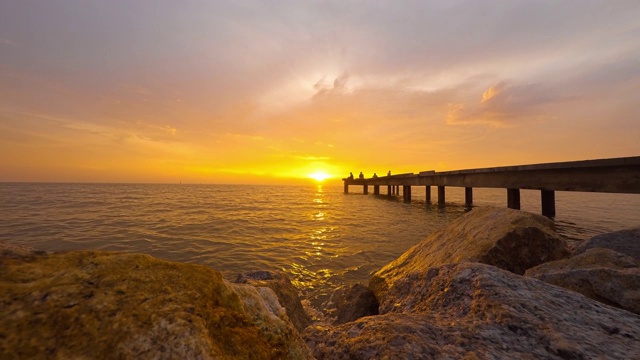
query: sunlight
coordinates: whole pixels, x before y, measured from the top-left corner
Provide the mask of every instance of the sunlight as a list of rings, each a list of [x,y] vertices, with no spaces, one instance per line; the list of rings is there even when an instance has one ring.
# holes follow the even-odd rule
[[[331,176],[326,173],[321,171],[318,171],[308,175],[308,177],[315,180],[319,182],[321,182]]]

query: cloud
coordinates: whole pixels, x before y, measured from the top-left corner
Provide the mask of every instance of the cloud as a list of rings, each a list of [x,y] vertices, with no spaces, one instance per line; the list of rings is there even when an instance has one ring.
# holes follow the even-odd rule
[[[295,158],[307,161],[324,161],[329,160],[332,158],[325,156],[298,156]]]
[[[481,124],[499,127],[521,125],[529,121],[543,121],[552,117],[550,110],[552,105],[573,100],[572,96],[561,95],[555,90],[547,85],[539,84],[511,84],[505,81],[501,81],[488,87],[475,99],[470,99],[464,102],[458,102],[450,103],[447,118],[447,125]]]
[[[384,2],[283,0],[276,6],[269,2],[243,1],[190,2],[186,5],[167,0],[152,2],[93,2],[80,5],[70,0],[61,0],[34,7],[23,1],[12,2],[0,15],[0,48],[20,43],[20,47],[4,53],[0,61],[0,109],[22,114],[35,113],[72,122],[64,126],[39,119],[13,126],[14,138],[56,137],[71,143],[81,141],[89,148],[115,143],[126,148],[127,140],[152,148],[183,146],[193,150],[189,156],[232,167],[236,156],[251,166],[274,157],[296,161],[349,158],[364,162],[407,162],[425,158],[425,154],[446,154],[470,152],[464,145],[488,135],[496,148],[508,142],[493,133],[535,137],[544,124],[573,132],[588,120],[592,128],[632,127],[635,131],[618,131],[630,145],[637,141],[640,70],[640,10],[635,1],[563,3],[551,0],[508,2],[493,0],[465,1],[422,1]],[[489,146],[476,141],[475,154],[490,154]],[[11,124],[20,124],[21,116],[11,116]]]

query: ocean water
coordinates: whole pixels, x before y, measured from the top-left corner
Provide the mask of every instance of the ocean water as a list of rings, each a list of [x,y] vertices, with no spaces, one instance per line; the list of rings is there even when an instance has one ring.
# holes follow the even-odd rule
[[[470,210],[463,206],[464,189],[447,187],[447,206],[441,207],[425,202],[424,188],[413,187],[412,204],[403,203],[400,198],[389,199],[385,196],[362,195],[361,187],[351,187],[348,195],[343,194],[341,186],[168,185],[144,184],[74,184],[0,183],[0,239],[49,251],[64,251],[82,249],[141,252],[163,259],[207,265],[223,273],[226,278],[233,280],[239,272],[262,269],[282,270],[289,273],[294,283],[313,306],[322,307],[334,290],[359,282],[367,282],[370,273],[396,258],[427,235]],[[556,223],[559,232],[574,243],[602,233],[640,226],[640,195],[558,192],[556,196]],[[474,206],[492,205],[506,206],[506,189],[474,189]],[[539,192],[522,190],[521,195],[522,210],[540,214]]]

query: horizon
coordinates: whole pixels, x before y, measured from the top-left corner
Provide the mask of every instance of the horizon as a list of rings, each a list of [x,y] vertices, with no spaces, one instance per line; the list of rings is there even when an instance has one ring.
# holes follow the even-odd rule
[[[432,170],[441,171],[636,156],[640,153],[640,22],[640,7],[635,1],[560,3],[553,1],[405,1],[390,3],[367,3],[348,1],[210,2],[137,1],[78,3],[67,0],[23,1],[6,4],[0,18],[0,182],[77,183],[265,185],[338,185],[350,172],[382,175]]]

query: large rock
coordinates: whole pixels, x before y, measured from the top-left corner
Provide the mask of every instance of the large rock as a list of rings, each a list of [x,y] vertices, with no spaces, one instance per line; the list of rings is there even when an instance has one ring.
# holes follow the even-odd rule
[[[545,262],[566,258],[569,254],[566,243],[556,232],[553,222],[546,217],[506,208],[483,207],[474,209],[469,213],[451,222],[444,228],[435,232],[374,274],[370,281],[370,287],[379,300],[396,280],[413,271],[420,271],[435,266],[452,263],[467,262],[478,262],[492,265],[519,274],[524,274],[526,269]]]
[[[380,305],[381,315],[365,317],[336,327],[310,326],[303,335],[317,359],[586,359],[606,358],[617,359],[640,359],[640,316],[596,302],[581,295],[537,280],[516,275],[489,265],[474,263],[460,263],[440,266],[406,275],[393,286]]]
[[[378,313],[378,302],[373,293],[369,288],[361,284],[357,283],[350,287],[346,293],[339,297],[336,303],[336,309],[335,313],[336,317],[334,324],[341,324],[353,321],[364,316],[377,315]]]
[[[220,273],[204,266],[161,261],[146,255],[80,251],[61,254],[35,256],[19,259],[7,256],[0,259],[0,359],[40,358],[107,359],[135,358],[180,359],[246,358],[263,359],[298,358],[311,358],[309,351],[298,333],[288,320],[270,289],[260,290],[239,285],[233,285],[223,280]]]
[[[274,291],[280,303],[285,309],[290,320],[299,331],[303,331],[311,322],[310,316],[305,312],[298,294],[298,290],[294,287],[289,278],[285,273],[276,271],[269,271],[263,270],[244,273],[239,275],[235,281],[236,283],[247,284],[262,287],[268,287]]]
[[[640,314],[640,261],[609,249],[599,248],[592,248],[572,258],[543,264],[528,270],[525,275],[539,279],[543,281],[575,291],[595,300]]]
[[[582,243],[573,251],[572,256],[575,256],[580,254],[591,248],[605,248],[610,249],[622,254],[633,257],[638,261],[640,261],[640,227],[636,228],[598,235]]]

